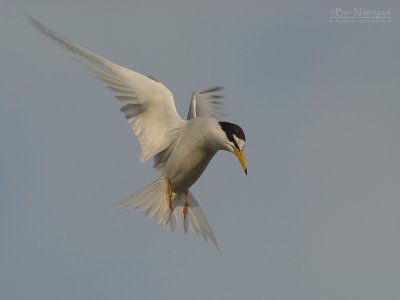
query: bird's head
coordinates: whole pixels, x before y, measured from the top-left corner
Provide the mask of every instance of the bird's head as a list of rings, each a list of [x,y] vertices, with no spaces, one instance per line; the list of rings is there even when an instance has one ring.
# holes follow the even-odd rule
[[[220,127],[225,134],[224,139],[224,150],[230,151],[230,152],[234,153],[239,160],[247,176],[247,168],[246,161],[244,155],[244,149],[246,141],[244,132],[241,127],[235,124],[227,122],[219,122]]]

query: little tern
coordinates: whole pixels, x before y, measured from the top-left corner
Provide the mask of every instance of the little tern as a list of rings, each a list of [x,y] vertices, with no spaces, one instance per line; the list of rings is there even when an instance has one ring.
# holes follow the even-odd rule
[[[206,240],[210,239],[218,249],[217,240],[207,219],[194,196],[190,193],[189,189],[203,173],[213,156],[221,149],[235,154],[247,175],[247,168],[244,155],[245,135],[241,127],[235,124],[221,121],[223,115],[220,100],[221,96],[216,93],[222,88],[215,87],[199,92],[193,92],[191,100],[187,120],[182,119],[177,112],[172,94],[169,89],[152,76],[146,76],[116,64],[84,48],[69,41],[48,28],[32,17],[28,16],[34,27],[49,38],[68,50],[74,53],[80,61],[112,90],[116,93],[116,97],[123,105],[121,109],[132,128],[140,143],[142,151],[139,161],[143,162],[153,157],[155,169],[161,172],[160,178],[118,204],[117,207],[131,207],[138,210],[144,210],[147,216],[154,217],[155,222],[162,225],[164,229],[174,231],[177,227],[183,229],[186,234],[189,229],[195,234],[203,236]]]

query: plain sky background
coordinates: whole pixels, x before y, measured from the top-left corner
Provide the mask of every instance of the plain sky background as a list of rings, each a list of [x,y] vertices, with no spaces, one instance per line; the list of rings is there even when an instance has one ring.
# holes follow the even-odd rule
[[[399,1],[205,1],[93,1],[16,1],[0,0],[0,299],[69,299],[294,299],[298,300],[377,299],[400,299],[400,58]],[[212,225],[220,245],[222,254],[210,243],[192,235],[165,232],[142,213],[131,210],[109,210],[113,205],[158,177],[151,163],[138,164],[139,145],[110,91],[90,73],[74,61],[71,55],[34,30],[22,14],[26,11],[63,36],[120,64],[160,79],[173,92],[179,113],[186,116],[192,90],[224,85],[226,120],[242,125],[246,133],[249,176],[245,176],[237,159],[229,153],[219,153],[192,189]],[[329,24],[330,9],[338,8],[391,9],[392,24]]]

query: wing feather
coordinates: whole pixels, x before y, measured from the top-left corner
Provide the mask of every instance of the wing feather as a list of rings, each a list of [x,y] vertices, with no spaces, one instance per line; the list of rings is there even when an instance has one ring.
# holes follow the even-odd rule
[[[216,86],[200,92],[193,92],[191,102],[188,113],[187,120],[200,117],[206,117],[220,119],[225,116],[222,109],[222,102],[219,100],[224,97],[215,93],[219,92],[223,88]]]
[[[106,86],[116,93],[116,98],[125,104],[121,109],[139,140],[142,150],[140,161],[145,161],[166,149],[179,137],[185,121],[180,118],[176,110],[172,94],[164,85],[153,77],[148,77],[129,69],[116,64],[82,47],[71,42],[54,32],[32,17],[28,16],[34,27],[49,38],[68,50],[76,54],[85,65],[100,79],[105,82]]]

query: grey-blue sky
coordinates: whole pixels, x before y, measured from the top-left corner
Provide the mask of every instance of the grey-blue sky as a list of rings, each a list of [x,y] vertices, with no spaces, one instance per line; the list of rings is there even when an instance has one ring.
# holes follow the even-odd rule
[[[385,1],[323,3],[308,1],[278,3],[256,2],[247,5],[228,2],[198,4],[176,1],[128,2],[85,1],[72,5],[57,1],[21,1],[18,6],[10,1],[3,3],[0,12],[0,33],[2,40],[0,55],[0,134],[2,139],[0,179],[0,299],[184,299],[224,298],[239,299],[397,299],[400,294],[398,283],[400,271],[399,165],[399,74],[398,3]],[[179,233],[166,233],[137,211],[108,211],[111,206],[157,177],[150,163],[140,165],[137,160],[140,151],[138,143],[119,110],[118,104],[98,80],[71,59],[71,55],[53,44],[31,28],[19,8],[27,11],[64,36],[120,64],[157,77],[173,91],[179,113],[185,116],[192,90],[217,84],[225,86],[226,106],[230,120],[241,124],[246,132],[249,176],[245,178],[236,159],[226,153],[219,153],[193,190],[212,224],[222,249],[222,255],[201,239]],[[391,8],[393,24],[340,25],[328,23],[330,9],[337,7]]]

